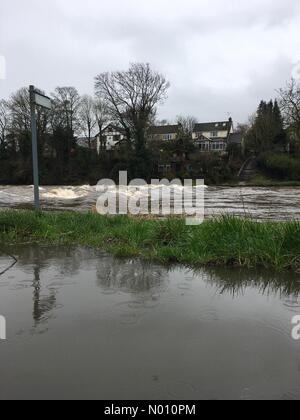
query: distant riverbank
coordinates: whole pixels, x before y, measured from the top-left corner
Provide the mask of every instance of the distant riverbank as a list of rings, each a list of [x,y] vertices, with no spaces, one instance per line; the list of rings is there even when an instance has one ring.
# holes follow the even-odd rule
[[[269,179],[259,179],[251,181],[234,183],[226,183],[218,185],[217,187],[245,188],[247,187],[256,188],[268,188],[295,187],[300,187],[300,181],[277,181]]]
[[[251,180],[247,182],[237,184],[240,186],[261,187],[300,187],[300,181],[290,180],[292,181],[286,180],[278,180],[270,178],[268,178],[262,175],[257,175]]]
[[[175,262],[191,266],[213,265],[246,267],[253,268],[262,267],[279,271],[300,271],[300,222],[271,222],[259,223],[249,220],[226,216],[216,219],[206,221],[203,225],[192,227],[187,227],[183,219],[151,220],[135,219],[124,216],[116,217],[105,217],[90,213],[85,214],[72,212],[47,212],[37,213],[33,211],[2,211],[0,215],[0,245],[3,251],[11,245],[25,244],[58,245],[74,245],[89,246],[102,249],[118,257],[139,257],[164,263]]]
[[[265,177],[261,175],[256,175],[252,180],[241,182],[239,180],[235,180],[230,182],[226,182],[215,184],[216,183],[204,182],[209,187],[215,188],[222,187],[256,187],[300,187],[300,181],[290,180],[292,181],[287,180],[283,181]],[[88,186],[92,188],[96,187],[95,183],[94,185],[87,183],[77,182],[68,184],[69,187],[78,188],[84,185]],[[20,187],[29,188],[32,186],[29,184],[5,184],[6,187],[16,188]],[[66,183],[59,183],[54,186],[62,188],[66,186]],[[53,184],[44,184],[41,186],[46,188],[53,187]],[[196,179],[194,182],[196,183]]]

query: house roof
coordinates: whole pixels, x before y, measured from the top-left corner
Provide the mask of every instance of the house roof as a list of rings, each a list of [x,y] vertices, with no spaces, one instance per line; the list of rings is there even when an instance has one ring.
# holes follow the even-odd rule
[[[151,135],[157,135],[172,134],[176,134],[178,133],[180,129],[180,125],[165,125],[163,126],[151,126],[149,129],[148,133]]]
[[[112,129],[110,130],[115,131],[125,135],[125,129],[123,127],[119,127],[119,126],[112,124],[110,124],[104,128],[103,131],[104,132],[108,130],[108,129]]]
[[[242,144],[243,140],[243,135],[240,133],[233,133],[232,135],[231,133],[228,139],[228,143],[231,144],[238,144],[238,145]]]
[[[195,124],[194,128],[194,132],[203,132],[222,131],[230,131],[230,130],[232,126],[232,120],[227,120],[229,121],[217,122],[203,123],[199,123]]]

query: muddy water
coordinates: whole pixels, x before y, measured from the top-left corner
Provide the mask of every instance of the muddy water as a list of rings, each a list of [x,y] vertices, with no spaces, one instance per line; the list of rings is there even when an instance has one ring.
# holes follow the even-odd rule
[[[300,343],[291,339],[291,318],[300,313],[300,284],[298,275],[274,275],[270,273],[213,269],[194,271],[181,267],[164,267],[135,260],[129,261],[115,259],[98,251],[77,248],[69,249],[27,246],[5,250],[17,257],[18,263],[0,277],[0,314],[5,316],[7,321],[7,341],[0,341],[0,399],[14,398],[55,399],[197,399],[300,399]],[[14,260],[2,253],[0,257],[0,273],[13,264]]]
[[[300,220],[300,188],[260,188],[240,187],[234,188],[210,187],[205,189],[205,207],[206,217],[209,217],[226,213],[242,216],[248,215],[256,219],[265,220],[277,220],[296,219]],[[90,210],[96,203],[98,196],[95,187],[86,186],[76,187],[41,187],[40,191],[41,197],[41,202],[44,209],[49,209],[85,211]],[[28,186],[22,187],[0,186],[0,208],[24,208],[31,207],[33,203],[33,187]]]

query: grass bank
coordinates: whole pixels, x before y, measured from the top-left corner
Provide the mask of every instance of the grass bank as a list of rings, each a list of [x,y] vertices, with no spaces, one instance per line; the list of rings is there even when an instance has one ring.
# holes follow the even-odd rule
[[[210,220],[199,226],[193,227],[187,227],[184,220],[178,219],[171,219],[159,221],[151,220],[134,219],[126,217],[105,217],[94,214],[83,214],[68,212],[46,212],[38,213],[31,211],[6,211],[0,213],[0,245],[2,249],[10,245],[26,243],[37,243],[51,245],[82,245],[100,248],[120,257],[140,257],[156,260],[163,263],[174,262],[190,265],[228,265],[248,267],[263,267],[280,271],[289,270],[300,271],[300,222],[282,222],[258,223],[227,216],[214,220]]]
[[[245,186],[266,187],[299,187],[300,185],[300,181],[292,180],[282,180],[272,178],[268,178],[262,174],[258,174],[251,180],[245,183]]]
[[[247,181],[240,182],[224,183],[217,186],[224,187],[237,187],[241,188],[246,187],[255,187],[270,188],[274,187],[278,188],[289,187],[300,187],[300,181],[291,181],[285,180],[287,181],[272,179],[273,178],[268,178],[260,174]]]

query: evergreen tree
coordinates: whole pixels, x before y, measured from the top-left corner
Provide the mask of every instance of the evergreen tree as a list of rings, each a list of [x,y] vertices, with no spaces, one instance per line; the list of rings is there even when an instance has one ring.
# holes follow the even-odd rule
[[[246,141],[247,149],[252,151],[258,155],[264,152],[284,148],[286,143],[286,133],[285,133],[283,120],[279,106],[277,101],[273,102],[272,100],[269,102],[261,101],[258,108],[257,114],[252,126],[247,135]]]

